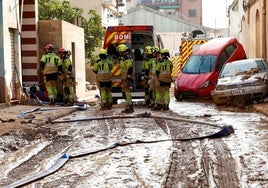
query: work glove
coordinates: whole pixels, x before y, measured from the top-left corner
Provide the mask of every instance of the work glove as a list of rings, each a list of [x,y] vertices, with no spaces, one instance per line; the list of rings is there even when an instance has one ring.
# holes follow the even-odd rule
[[[71,73],[72,72],[68,71],[66,77],[66,78],[70,78],[71,77]]]
[[[132,76],[130,75],[128,75],[127,78],[128,81],[132,81]]]

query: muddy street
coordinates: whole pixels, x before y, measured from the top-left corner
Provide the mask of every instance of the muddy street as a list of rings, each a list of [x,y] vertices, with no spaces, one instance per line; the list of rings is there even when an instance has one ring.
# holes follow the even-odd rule
[[[121,118],[126,115],[120,113],[123,108],[123,103],[115,104],[112,110],[99,111],[99,105],[91,106],[85,111],[75,110],[64,116],[57,119],[52,123],[40,123],[46,120],[45,118],[37,120],[38,113],[32,113],[37,117],[27,124],[25,129],[13,129],[1,135],[0,140],[0,187],[125,187],[264,187],[268,184],[267,144],[268,120],[266,116],[252,112],[243,112],[237,109],[228,110],[219,108],[209,101],[186,101],[178,102],[172,97],[169,111],[152,111],[142,106],[137,102],[135,106],[135,112],[127,118]],[[206,137],[222,130],[224,126],[230,126],[235,130],[230,135],[218,138]],[[152,117],[141,117],[137,115],[146,112],[150,113]],[[61,121],[75,121],[73,122],[60,122]],[[101,119],[93,119],[97,117]]]

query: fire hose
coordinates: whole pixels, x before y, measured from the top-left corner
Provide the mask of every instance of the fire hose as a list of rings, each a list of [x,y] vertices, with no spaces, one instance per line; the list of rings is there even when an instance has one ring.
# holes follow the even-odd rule
[[[168,139],[156,140],[137,140],[132,142],[122,143],[114,143],[108,146],[101,148],[82,152],[78,154],[72,155],[67,154],[66,152],[72,145],[68,146],[64,153],[55,162],[51,167],[37,174],[13,183],[7,186],[7,188],[11,188],[18,187],[31,183],[45,177],[54,173],[62,167],[67,163],[69,159],[82,157],[87,155],[96,154],[96,153],[119,147],[136,144],[146,144],[162,142],[171,141],[187,141],[199,139],[212,138],[219,138],[227,136],[235,132],[232,126],[220,126],[216,124],[195,120],[185,119],[187,118],[171,117],[155,115],[147,112],[143,113],[134,115],[114,116],[107,116],[87,118],[76,119],[64,120],[48,120],[47,123],[53,123],[51,124],[62,123],[79,122],[84,121],[101,120],[110,119],[143,118],[155,118],[169,120],[184,122],[195,123],[217,127],[221,128],[221,130],[213,134],[204,136],[189,138]]]

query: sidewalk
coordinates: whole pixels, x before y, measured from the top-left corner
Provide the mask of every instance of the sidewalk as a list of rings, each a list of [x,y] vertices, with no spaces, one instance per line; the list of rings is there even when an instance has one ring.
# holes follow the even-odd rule
[[[77,108],[68,107],[64,108],[63,106],[58,105],[54,106],[44,105],[39,106],[27,105],[13,105],[9,106],[1,102],[0,107],[0,135],[4,134],[8,134],[8,132],[13,131],[19,130],[20,129],[35,128],[35,127],[44,125],[48,119],[54,120],[61,117],[78,110]],[[99,90],[92,90],[87,93],[87,97],[79,99],[78,101],[87,104],[89,108],[97,104],[99,100],[98,95]],[[39,109],[32,113],[28,113],[24,118],[17,117],[20,112],[25,112],[28,110],[32,110],[37,109],[39,108],[43,109],[52,108],[52,110],[44,110],[44,111]]]
[[[268,102],[264,103],[262,103],[253,105],[253,109],[257,110],[255,111],[258,112],[268,117]]]

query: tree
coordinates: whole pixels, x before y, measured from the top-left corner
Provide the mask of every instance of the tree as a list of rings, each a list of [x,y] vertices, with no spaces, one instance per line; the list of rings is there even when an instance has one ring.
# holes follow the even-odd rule
[[[66,21],[70,23],[74,23],[75,19],[81,17],[82,23],[81,27],[85,28],[84,29],[85,37],[85,50],[86,58],[90,61],[94,61],[96,58],[95,54],[94,56],[95,49],[101,46],[102,39],[104,34],[104,29],[101,24],[101,18],[100,16],[96,14],[95,10],[91,10],[88,12],[89,16],[89,17],[88,21],[86,18],[82,17],[83,9],[75,7],[72,7],[69,1],[65,0],[62,1],[58,0],[38,0],[39,21],[40,20],[48,20],[57,19]]]
[[[104,34],[104,29],[101,24],[101,17],[97,15],[95,10],[90,10],[88,14],[89,15],[89,19],[88,20],[84,19],[82,21],[82,26],[85,30],[85,49],[95,49],[93,50],[86,50],[86,57],[90,57],[90,59],[94,61],[96,59],[96,55],[95,57],[94,53],[96,47],[100,47],[102,43],[102,37]],[[100,24],[95,24],[98,23]]]

